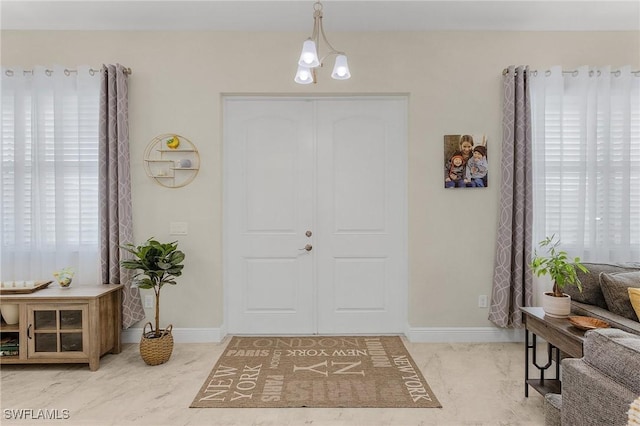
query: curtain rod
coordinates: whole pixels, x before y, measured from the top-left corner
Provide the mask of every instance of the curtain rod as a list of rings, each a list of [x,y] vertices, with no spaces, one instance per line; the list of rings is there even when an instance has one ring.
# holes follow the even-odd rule
[[[579,72],[578,70],[573,70],[569,71],[562,71],[562,74],[570,74],[573,76],[577,76]],[[619,70],[615,70],[610,73],[616,76],[616,77],[620,75],[621,71]],[[640,76],[640,69],[635,71],[631,71],[631,73],[638,77]],[[508,72],[508,68],[504,68],[502,74],[504,77]],[[534,75],[538,75],[538,70],[529,70]],[[545,75],[548,76],[551,74],[551,70],[545,70]],[[593,70],[589,70],[589,76],[593,76],[594,72]],[[601,72],[598,70],[596,75],[600,76]]]
[[[73,73],[77,73],[78,71],[77,69],[73,69],[65,68],[63,73],[68,76]],[[14,75],[14,71],[8,68],[5,72],[6,75],[10,77]],[[90,67],[89,72],[92,76],[101,71],[99,69],[91,69]],[[126,75],[132,75],[132,70],[128,67],[123,70]],[[45,69],[45,74],[50,77],[54,71],[50,69]],[[33,74],[33,70],[23,70],[23,75]]]

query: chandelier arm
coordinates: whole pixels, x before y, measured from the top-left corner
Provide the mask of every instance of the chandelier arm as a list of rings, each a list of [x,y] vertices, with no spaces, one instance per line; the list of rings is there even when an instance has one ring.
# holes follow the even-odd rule
[[[319,29],[320,33],[322,36],[322,38],[326,44],[331,50],[331,51],[326,54],[325,57],[326,57],[332,54],[344,54],[344,52],[340,52],[335,49],[329,42],[326,37],[322,23],[322,15],[320,15],[319,20]]]
[[[311,37],[309,38],[312,40],[316,43],[316,49],[320,48],[319,47],[319,26],[321,29],[321,21],[319,24],[319,18],[315,13],[314,16],[314,23]]]
[[[319,59],[320,65],[321,66],[323,66],[323,61],[330,56],[335,55],[346,55],[345,52],[339,51],[331,51],[326,54],[321,58]]]

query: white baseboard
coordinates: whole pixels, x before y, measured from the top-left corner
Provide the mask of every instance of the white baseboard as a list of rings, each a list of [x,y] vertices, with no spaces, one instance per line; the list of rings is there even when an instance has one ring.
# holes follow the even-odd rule
[[[410,342],[419,343],[485,343],[508,342],[524,342],[524,329],[505,329],[494,327],[409,327],[407,333],[407,337]]]
[[[507,342],[524,342],[524,329],[504,329],[493,327],[408,327],[406,334],[408,341],[416,343],[484,343]],[[173,328],[172,332],[175,343],[220,343],[226,335],[226,328]],[[142,328],[131,328],[123,331],[121,337],[123,343],[139,343],[142,333]]]

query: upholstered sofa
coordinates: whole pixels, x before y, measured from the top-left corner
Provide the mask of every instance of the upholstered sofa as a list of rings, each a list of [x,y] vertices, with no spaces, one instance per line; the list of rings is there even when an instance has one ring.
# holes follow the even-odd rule
[[[545,425],[550,426],[619,426],[627,425],[630,406],[640,395],[640,336],[620,330],[611,328],[587,331],[583,347],[583,358],[564,358],[561,363],[562,395],[548,393],[545,397]]]
[[[607,322],[614,328],[640,335],[640,321],[631,303],[628,291],[628,287],[640,288],[640,264],[636,263],[616,264],[590,263],[583,263],[589,272],[585,273],[579,271],[578,275],[584,289],[581,293],[576,287],[568,286],[563,290],[572,297],[572,314],[597,318]]]
[[[635,263],[619,264],[585,263],[588,273],[578,272],[583,288],[581,293],[574,287],[563,290],[572,297],[572,315],[581,315],[598,318],[609,323],[612,328],[588,331],[583,346],[583,359],[565,358],[561,364],[562,394],[546,394],[545,399],[545,424],[549,426],[610,426],[627,424],[629,406],[640,394],[640,321],[630,299],[628,288],[640,288],[640,264]]]

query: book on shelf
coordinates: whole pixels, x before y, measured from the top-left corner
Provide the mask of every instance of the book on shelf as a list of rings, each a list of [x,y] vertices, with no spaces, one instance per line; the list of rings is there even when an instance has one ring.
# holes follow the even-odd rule
[[[17,345],[19,341],[17,336],[2,336],[4,337],[0,338],[0,345],[3,346],[7,344],[15,344]]]
[[[3,336],[0,340],[0,356],[15,356],[19,355],[19,341],[17,337],[13,336]]]

